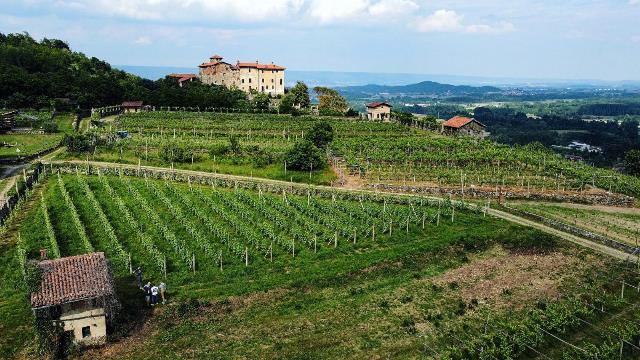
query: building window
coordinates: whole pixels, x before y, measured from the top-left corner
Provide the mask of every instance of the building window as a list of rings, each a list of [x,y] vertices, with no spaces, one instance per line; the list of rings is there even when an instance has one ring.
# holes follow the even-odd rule
[[[86,327],[82,327],[82,338],[86,338],[91,337],[91,331],[90,326],[84,326]]]
[[[263,79],[262,77],[261,82],[264,83],[264,78]]]
[[[274,83],[275,79],[272,78],[271,81],[271,83]]]
[[[241,82],[244,83],[244,79],[242,79]]]
[[[262,88],[262,92],[264,92],[264,86],[260,87]]]
[[[280,79],[280,85],[284,84],[283,83],[283,79]]]
[[[251,80],[253,79],[249,78],[248,81],[249,83],[253,82]]]

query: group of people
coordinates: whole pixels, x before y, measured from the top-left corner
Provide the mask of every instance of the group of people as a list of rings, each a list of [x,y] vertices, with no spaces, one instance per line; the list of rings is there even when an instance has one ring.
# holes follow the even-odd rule
[[[166,297],[166,285],[163,281],[158,285],[152,285],[150,281],[143,285],[143,272],[139,266],[135,271],[138,286],[144,293],[145,300],[147,305],[154,306],[160,302],[165,305]]]

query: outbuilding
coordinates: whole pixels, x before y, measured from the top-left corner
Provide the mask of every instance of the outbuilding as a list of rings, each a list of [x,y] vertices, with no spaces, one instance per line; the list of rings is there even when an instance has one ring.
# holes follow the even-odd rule
[[[143,101],[126,101],[121,104],[122,111],[125,113],[138,112],[142,111],[143,107]]]
[[[442,128],[444,133],[451,135],[459,135],[479,137],[484,138],[486,134],[485,130],[486,126],[475,119],[462,116],[456,116],[443,123]]]
[[[79,345],[100,345],[106,343],[107,333],[107,325],[112,321],[116,311],[120,306],[116,296],[109,262],[102,252],[68,257],[52,260],[42,260],[37,263],[37,268],[40,273],[40,284],[36,291],[31,293],[31,306],[35,317],[41,321],[50,321],[62,331],[62,339],[66,339]],[[43,257],[46,258],[46,251],[43,251]]]
[[[391,116],[391,110],[392,106],[385,102],[374,102],[367,104],[367,118],[371,120],[378,120],[389,121]]]

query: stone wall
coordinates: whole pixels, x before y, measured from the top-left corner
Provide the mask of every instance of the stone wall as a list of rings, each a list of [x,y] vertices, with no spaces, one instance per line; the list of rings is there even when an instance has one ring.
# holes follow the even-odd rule
[[[508,212],[549,226],[558,230],[588,239],[601,244],[624,252],[633,255],[640,253],[640,248],[635,247],[606,237],[553,219],[551,219],[535,214],[506,206],[500,206],[500,209]]]
[[[405,185],[379,184],[366,184],[368,188],[380,191],[403,193],[442,196],[453,196],[457,198],[464,197],[468,199],[497,199],[501,197],[505,199],[517,199],[537,201],[558,202],[568,202],[592,205],[602,205],[609,206],[630,207],[634,205],[635,199],[626,195],[610,193],[602,193],[598,194],[588,193],[564,193],[542,192],[516,192],[507,190],[499,191],[491,191],[475,189],[471,188],[465,189],[463,194],[460,188],[441,188],[421,186]]]

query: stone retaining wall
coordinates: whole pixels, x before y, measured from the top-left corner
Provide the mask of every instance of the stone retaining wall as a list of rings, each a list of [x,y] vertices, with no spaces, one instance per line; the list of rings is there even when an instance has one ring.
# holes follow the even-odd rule
[[[634,255],[640,253],[640,249],[603,236],[568,224],[536,214],[506,206],[500,206],[501,209],[515,215],[523,217],[549,226],[555,229],[581,237],[585,238],[609,247]]]
[[[382,191],[415,194],[434,195],[443,197],[452,196],[459,198],[463,196],[469,199],[482,199],[491,198],[496,199],[501,196],[506,199],[519,199],[536,201],[557,202],[568,202],[592,205],[599,205],[625,207],[630,207],[634,205],[635,199],[632,197],[620,194],[608,193],[597,194],[587,193],[577,193],[573,194],[569,193],[549,193],[535,192],[525,193],[506,190],[501,192],[481,190],[470,188],[464,190],[464,195],[460,188],[441,188],[421,186],[381,184],[367,184],[367,188]]]

